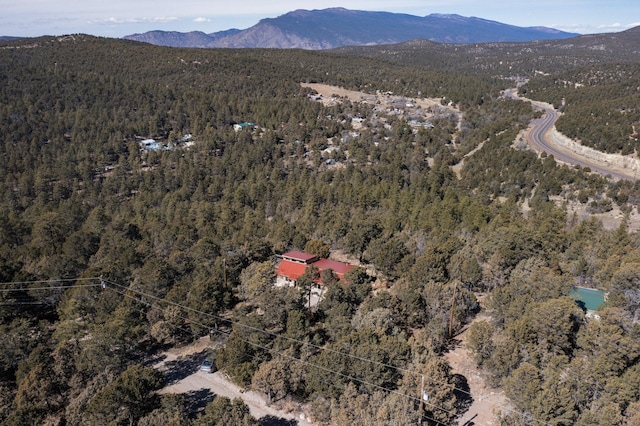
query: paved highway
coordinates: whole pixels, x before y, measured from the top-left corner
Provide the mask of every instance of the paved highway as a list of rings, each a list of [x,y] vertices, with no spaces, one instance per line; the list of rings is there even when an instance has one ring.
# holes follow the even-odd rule
[[[588,158],[562,147],[554,141],[552,129],[559,116],[558,112],[548,106],[518,96],[515,89],[509,89],[505,91],[505,97],[517,98],[526,101],[530,101],[535,109],[542,110],[544,114],[541,118],[533,120],[530,124],[529,128],[525,133],[525,138],[528,144],[540,152],[545,152],[549,155],[553,155],[556,161],[572,165],[578,165],[584,167],[588,167],[594,172],[617,179],[636,180],[636,174],[633,169],[628,170],[624,170],[618,167]]]

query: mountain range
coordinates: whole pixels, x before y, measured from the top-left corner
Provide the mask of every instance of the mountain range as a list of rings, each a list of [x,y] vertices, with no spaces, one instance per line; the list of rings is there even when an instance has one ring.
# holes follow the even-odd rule
[[[256,25],[244,30],[234,29],[208,34],[198,31],[184,33],[180,32],[151,31],[146,33],[129,35],[123,38],[158,45],[177,47],[223,48],[298,48],[312,50],[330,49],[345,46],[362,46],[400,43],[415,39],[421,39],[444,43],[522,42],[538,40],[564,39],[580,35],[545,27],[520,27],[474,17],[464,17],[459,15],[433,14],[422,17],[406,14],[350,10],[342,8],[330,8],[321,10],[296,10],[275,18],[262,19]]]

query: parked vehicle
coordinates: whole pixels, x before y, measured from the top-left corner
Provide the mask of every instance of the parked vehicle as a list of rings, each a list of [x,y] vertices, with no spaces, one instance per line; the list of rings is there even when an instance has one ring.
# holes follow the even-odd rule
[[[207,359],[205,359],[202,363],[199,370],[203,372],[210,373],[216,372],[212,362]]]

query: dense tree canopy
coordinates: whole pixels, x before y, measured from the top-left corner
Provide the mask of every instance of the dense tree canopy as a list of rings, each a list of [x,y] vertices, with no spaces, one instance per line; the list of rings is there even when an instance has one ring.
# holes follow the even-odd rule
[[[428,69],[334,52],[174,49],[79,35],[4,43],[0,50],[0,281],[2,285],[0,316],[0,421],[4,424],[36,424],[58,420],[67,424],[182,424],[256,424],[243,403],[218,397],[196,419],[188,419],[181,398],[154,395],[163,379],[145,364],[152,353],[211,333],[226,339],[214,362],[238,384],[265,392],[274,402],[290,396],[311,404],[317,420],[359,424],[418,421],[417,378],[425,374],[432,403],[424,412],[426,421],[450,424],[465,406],[455,391],[459,380],[441,355],[452,336],[466,325],[477,310],[476,291],[489,293],[483,307],[492,319],[472,325],[469,342],[476,360],[507,393],[524,417],[557,424],[620,424],[638,419],[639,278],[639,240],[622,225],[615,231],[606,230],[595,220],[571,220],[556,199],[574,200],[601,209],[614,204],[627,213],[636,208],[640,187],[630,182],[613,182],[512,147],[518,133],[535,114],[528,104],[500,97],[500,91],[512,83],[486,76]],[[430,97],[442,100],[429,111],[432,126],[416,129],[392,110],[344,99],[328,105],[312,100],[302,82],[321,82],[369,93],[392,92],[409,98]],[[309,269],[300,287],[274,287],[274,256],[291,249],[307,250],[324,257],[338,251],[364,264],[338,281],[334,275]],[[575,283],[586,283],[608,291],[608,302],[598,322],[590,321],[568,296]],[[319,304],[310,310],[310,291],[318,279],[328,288]],[[566,116],[586,105],[567,95]],[[153,137],[162,146],[157,150],[145,149],[140,142]],[[635,96],[614,79],[611,92]],[[354,133],[353,118],[362,118],[362,127]],[[543,90],[532,81],[528,96]],[[233,124],[255,123],[237,132]]]

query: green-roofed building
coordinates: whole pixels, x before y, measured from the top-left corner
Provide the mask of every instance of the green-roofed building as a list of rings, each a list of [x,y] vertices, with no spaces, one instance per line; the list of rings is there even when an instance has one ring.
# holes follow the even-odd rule
[[[604,292],[600,290],[587,288],[583,287],[575,287],[570,294],[574,299],[579,306],[588,313],[596,311],[605,301],[605,296]]]

